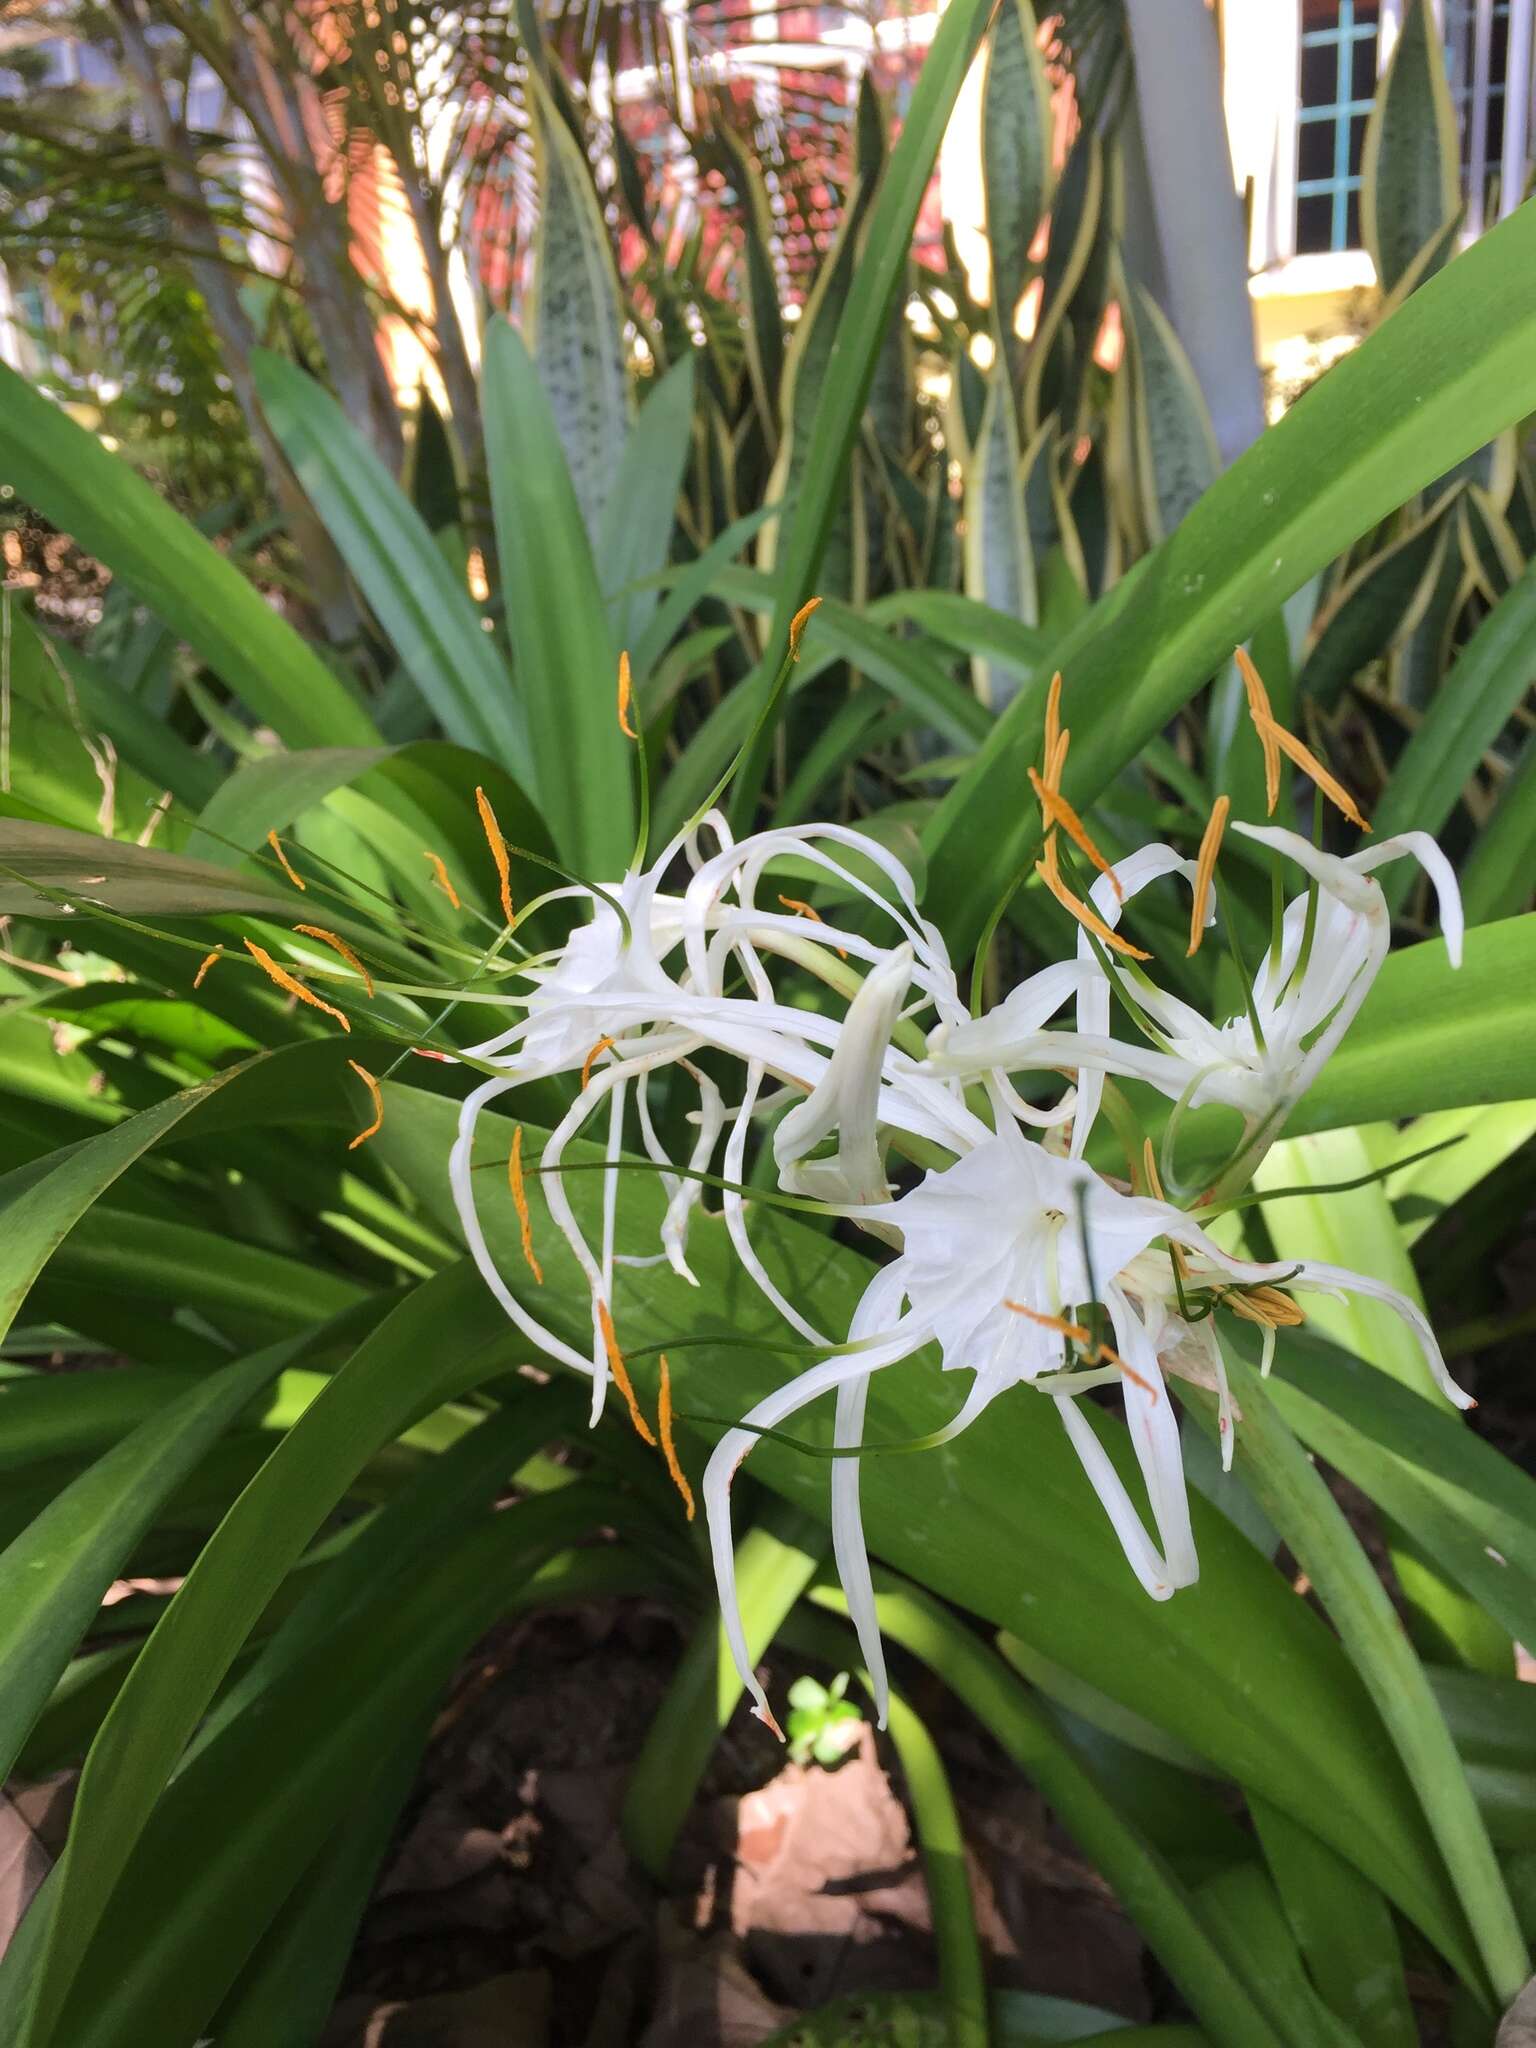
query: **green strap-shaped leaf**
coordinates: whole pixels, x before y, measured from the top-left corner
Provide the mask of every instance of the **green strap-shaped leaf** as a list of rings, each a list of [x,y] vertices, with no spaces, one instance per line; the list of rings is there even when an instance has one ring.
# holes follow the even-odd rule
[[[1038,27],[1033,8],[1019,0],[1004,0],[992,28],[982,100],[981,147],[984,213],[992,269],[994,322],[1011,363],[1018,353],[1013,322],[1029,276],[1029,251],[1047,207],[1052,179],[1052,119],[1050,89],[1037,39]]]
[[[1525,696],[1531,681],[1530,649],[1536,632],[1536,568],[1533,564],[1509,590],[1460,653],[1400,757],[1372,820],[1380,836],[1412,828],[1438,833],[1450,815],[1460,793]],[[1399,903],[1413,879],[1406,871],[1389,872],[1381,877],[1390,902]]]
[[[378,739],[370,718],[321,659],[223,555],[129,467],[7,366],[0,363],[0,467],[16,492],[114,572],[222,678],[254,714],[268,722],[290,745],[369,745]]]
[[[1136,375],[1134,413],[1138,482],[1147,529],[1154,543],[1172,531],[1219,474],[1220,459],[1214,433],[1197,378],[1169,321],[1148,291],[1134,284],[1122,302],[1130,313]]]
[[[1530,903],[1536,871],[1536,737],[1527,742],[1462,875],[1464,906],[1470,919],[1510,916]]]
[[[522,704],[463,583],[454,575],[425,522],[371,447],[325,390],[287,359],[259,349],[252,360],[266,418],[384,632],[448,739],[486,751],[528,788],[532,765]]]
[[[1409,527],[1349,576],[1327,605],[1314,626],[1312,645],[1294,685],[1299,696],[1309,696],[1326,709],[1332,706],[1355,675],[1370,662],[1381,657],[1415,627],[1437,583],[1449,529],[1439,509]]]
[[[53,1499],[0,1556],[0,1773],[8,1775],[24,1739],[76,1649],[107,1590],[165,1499],[196,1466],[213,1442],[281,1369],[295,1344],[286,1341],[190,1386],[142,1423]]]
[[[1063,791],[1080,811],[1292,591],[1387,514],[1536,404],[1536,207],[1520,208],[1406,301],[1392,319],[1335,367],[1216,481],[1168,540],[1138,564],[1053,652],[1067,682],[1064,715],[1075,734]],[[1007,882],[1022,871],[1039,823],[1018,799],[1028,763],[1038,763],[1045,691],[1033,684],[1007,708],[971,769],[944,800],[925,836],[933,862],[926,906],[958,954],[972,944]]]
[[[483,407],[497,542],[511,640],[527,720],[539,801],[561,859],[593,881],[622,874],[635,838],[630,747],[617,720],[616,657],[593,555],[548,396],[523,340],[511,326],[496,320],[486,334],[483,370]]]
[[[1529,1962],[1508,1895],[1459,1759],[1424,1673],[1385,1589],[1321,1476],[1270,1399],[1256,1369],[1234,1358],[1228,1362],[1243,1419],[1237,1442],[1241,1469],[1310,1580],[1337,1628],[1410,1777],[1458,1892],[1488,1983],[1501,2005],[1511,1999],[1529,1975]]]
[[[631,652],[656,611],[660,593],[653,582],[667,563],[691,441],[693,421],[694,367],[691,356],[678,361],[655,384],[642,406],[619,460],[603,516],[597,559],[608,602],[613,641]]]
[[[623,343],[623,300],[602,211],[586,161],[536,70],[527,79],[538,165],[540,213],[535,245],[533,291],[529,322],[535,360],[565,454],[576,499],[591,544],[597,547],[609,493],[629,432],[631,406]]]
[[[1391,293],[1428,244],[1438,237],[1459,206],[1459,130],[1445,72],[1444,50],[1432,0],[1406,0],[1397,41],[1367,122],[1361,173],[1361,228],[1383,290]]]
[[[965,592],[968,597],[1027,626],[1035,625],[1037,613],[1034,565],[1021,478],[1015,407],[1006,357],[1000,352],[992,365],[980,432],[967,464],[965,479]],[[1018,687],[1015,676],[983,659],[973,661],[976,695],[987,708],[1001,711]]]

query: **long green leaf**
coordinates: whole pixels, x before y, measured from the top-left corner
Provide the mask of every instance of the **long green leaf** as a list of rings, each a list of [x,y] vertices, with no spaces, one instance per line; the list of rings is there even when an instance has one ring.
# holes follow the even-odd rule
[[[488,1313],[474,1274],[455,1268],[404,1297],[287,1434],[222,1522],[135,1664],[87,1756],[70,1836],[51,1883],[47,1947],[31,1983],[20,2041],[30,2048],[58,2039],[59,2019],[77,1966],[173,1768],[250,1629],[371,1453],[425,1411],[504,1368],[514,1352],[499,1312]],[[444,1326],[456,1330],[452,1348],[436,1342]]]
[[[1506,2005],[1529,1976],[1529,1961],[1499,1869],[1439,1708],[1382,1584],[1329,1490],[1271,1401],[1257,1372],[1241,1360],[1229,1362],[1243,1416],[1238,1453],[1249,1481],[1330,1613],[1411,1778],[1456,1886],[1494,1996]]]
[[[654,583],[667,562],[690,445],[693,424],[694,368],[692,357],[684,357],[655,383],[625,444],[604,510],[597,554],[603,586],[608,594],[611,633],[616,646],[632,651],[654,616],[660,594]]]
[[[593,881],[621,875],[634,845],[634,814],[629,749],[616,716],[616,658],[591,549],[548,401],[522,338],[508,324],[496,320],[486,335],[483,380],[486,441],[499,556],[519,685],[526,711],[538,798],[561,857]]]
[[[526,788],[532,767],[523,707],[476,609],[420,515],[366,440],[327,392],[293,363],[269,351],[256,350],[252,362],[266,417],[346,564],[401,661],[448,738],[489,752]]]
[[[1064,715],[1075,735],[1063,791],[1081,810],[1293,590],[1397,506],[1536,404],[1536,206],[1523,206],[1406,301],[1399,311],[1315,386],[1214,484],[1168,540],[1136,566],[1053,652],[1066,680]],[[926,906],[957,951],[972,944],[1007,882],[1019,873],[1036,837],[1036,821],[1020,798],[1027,765],[1038,760],[1046,692],[1032,684],[1009,706],[974,765],[943,801],[926,836],[932,863]]]
[[[189,1387],[66,1487],[0,1557],[0,1775],[8,1775],[22,1742],[70,1660],[102,1598],[168,1494],[192,1471],[206,1450],[281,1369],[293,1345],[276,1345]]]
[[[1452,812],[1460,792],[1521,702],[1531,680],[1530,647],[1536,628],[1536,567],[1534,563],[1499,601],[1458,656],[1396,764],[1372,823],[1381,835],[1414,828],[1437,834]],[[1413,879],[1406,869],[1385,873],[1381,879],[1390,903],[1400,904]]]
[[[222,554],[130,468],[5,364],[0,364],[0,465],[13,489],[128,584],[244,701],[291,745],[370,745],[378,738],[366,711],[348,694],[331,670]]]

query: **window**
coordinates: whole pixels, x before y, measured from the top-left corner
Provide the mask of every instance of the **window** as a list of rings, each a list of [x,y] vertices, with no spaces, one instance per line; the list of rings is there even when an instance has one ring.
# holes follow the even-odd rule
[[[1297,121],[1295,250],[1302,254],[1353,249],[1360,247],[1359,196],[1364,134],[1376,83],[1379,25],[1379,0],[1302,0]]]

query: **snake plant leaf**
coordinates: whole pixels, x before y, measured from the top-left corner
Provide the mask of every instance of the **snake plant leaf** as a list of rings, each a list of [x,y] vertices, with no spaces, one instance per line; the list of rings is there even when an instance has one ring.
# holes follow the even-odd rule
[[[1006,355],[1000,351],[993,360],[980,429],[965,473],[965,595],[971,599],[1028,627],[1037,623],[1035,572],[1021,478],[1015,407]],[[973,667],[977,698],[990,709],[1001,710],[1017,688],[1016,678],[983,658],[976,658]]]
[[[587,535],[596,548],[612,481],[630,430],[631,403],[623,349],[624,307],[607,228],[588,166],[544,79],[531,70],[527,82],[537,158],[540,201],[529,324],[536,365],[554,418]]]
[[[1209,415],[1195,374],[1169,320],[1144,286],[1132,284],[1122,303],[1129,314],[1135,372],[1133,412],[1136,447],[1136,476],[1148,533],[1154,543],[1170,533],[1220,472],[1220,457]]]
[[[1383,290],[1391,293],[1427,245],[1437,240],[1459,205],[1459,132],[1446,74],[1442,39],[1431,0],[1406,0],[1399,32],[1387,70],[1380,81],[1366,126],[1361,174],[1361,229]]]
[[[1033,8],[1021,0],[1004,0],[991,31],[982,100],[981,149],[984,215],[992,269],[994,324],[1010,363],[1016,368],[1020,348],[1014,333],[1014,320],[1029,277],[1029,251],[1048,207],[1052,178],[1052,115],[1050,90],[1038,41],[1038,26]]]

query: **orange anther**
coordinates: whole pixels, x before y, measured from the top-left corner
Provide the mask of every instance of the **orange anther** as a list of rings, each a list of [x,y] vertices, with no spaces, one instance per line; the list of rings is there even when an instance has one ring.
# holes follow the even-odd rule
[[[1271,729],[1274,742],[1314,783],[1326,798],[1357,828],[1369,834],[1372,828],[1345,787],[1324,766],[1299,738],[1276,722]]]
[[[661,1445],[669,1473],[685,1504],[686,1518],[690,1522],[695,1518],[696,1510],[694,1495],[678,1459],[673,1433],[673,1415],[669,1366],[665,1354],[661,1354],[659,1362],[660,1385],[658,1404],[658,1423]]]
[[[817,924],[824,924],[825,921],[815,907],[803,900],[791,898],[781,893],[778,897],[779,904],[793,913]],[[840,947],[836,948],[840,958],[847,961],[848,955],[846,949]]]
[[[369,1092],[374,1112],[373,1121],[348,1142],[348,1150],[354,1150],[374,1135],[381,1129],[383,1120],[383,1100],[380,1085],[376,1077],[355,1060],[349,1059],[347,1063],[362,1081]]]
[[[221,949],[216,948],[205,956],[197,969],[192,985],[194,990],[200,987],[205,977],[215,963],[223,957]]]
[[[1250,716],[1262,748],[1266,783],[1266,813],[1273,816],[1279,793],[1279,750],[1274,736],[1277,728],[1268,694],[1255,665],[1245,649],[1237,647],[1234,657],[1244,684]]]
[[[1031,766],[1027,771],[1033,788],[1041,805],[1043,821],[1051,828],[1059,826],[1099,872],[1108,877],[1117,900],[1124,902],[1124,892],[1112,866],[1103,855],[1087,832],[1073,806]]]
[[[811,597],[795,614],[790,622],[789,633],[789,652],[791,660],[798,661],[801,640],[806,626],[812,615],[822,602],[821,597]]]
[[[1036,864],[1036,870],[1052,894],[1075,919],[1113,949],[1135,959],[1146,960],[1152,957],[1149,953],[1136,947],[1110,927],[1069,889],[1061,877],[1056,863],[1054,838],[1047,841],[1046,858]]]
[[[334,1017],[346,1031],[350,1032],[350,1021],[342,1011],[321,998],[277,962],[261,947],[247,938],[244,943],[249,953],[278,986],[303,1002]]]
[[[1230,808],[1230,798],[1224,793],[1217,797],[1202,837],[1197,860],[1197,868],[1192,897],[1190,939],[1186,955],[1191,956],[1199,949],[1203,937],[1216,863]]]
[[[306,890],[307,885],[301,876],[296,872],[288,858],[275,830],[267,833],[267,841],[290,883],[302,892]]]
[[[638,741],[641,734],[630,724],[629,713],[632,695],[632,682],[630,660],[627,651],[621,651],[619,658],[617,691],[618,707],[618,720],[621,730],[628,739]]]
[[[656,1447],[657,1439],[640,1410],[632,1382],[618,1345],[611,1315],[606,1304],[600,1301],[597,1305],[600,1326],[611,1375],[627,1405],[632,1424],[636,1432],[647,1445]]]
[[[434,881],[456,911],[461,908],[460,899],[449,876],[446,866],[441,857],[432,851],[423,849],[423,857],[431,863],[434,869]]]
[[[583,1092],[589,1084],[594,1063],[602,1052],[612,1048],[614,1041],[611,1037],[605,1036],[597,1041],[587,1054],[581,1070],[581,1088]]]
[[[1090,1335],[1085,1327],[1033,1309],[1022,1303],[1005,1298],[1002,1304],[1005,1308],[1024,1317],[1028,1320],[1065,1336],[1079,1344],[1088,1344]]]
[[[519,1223],[523,1256],[537,1283],[542,1285],[544,1277],[533,1247],[531,1220],[522,1164],[522,1150],[523,1128],[519,1125],[515,1128],[508,1166],[509,1186]]]
[[[477,786],[475,794],[480,819],[498,874],[501,906],[508,925],[514,924],[515,918],[510,886],[510,868],[508,850],[493,809],[483,789]]]
[[[1043,753],[1047,783],[1054,788],[1056,783],[1052,776],[1052,765],[1061,733],[1060,710],[1062,687],[1062,674],[1058,671],[1053,675],[1048,691],[1046,708]]]
[[[330,947],[358,973],[364,982],[366,995],[372,997],[375,991],[372,978],[363,962],[348,944],[335,934],[324,928],[302,922],[294,927],[295,932],[317,939]]]

